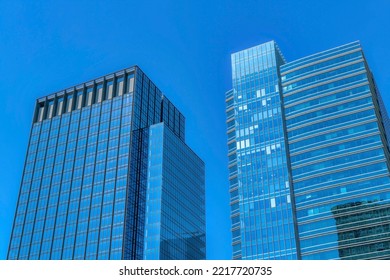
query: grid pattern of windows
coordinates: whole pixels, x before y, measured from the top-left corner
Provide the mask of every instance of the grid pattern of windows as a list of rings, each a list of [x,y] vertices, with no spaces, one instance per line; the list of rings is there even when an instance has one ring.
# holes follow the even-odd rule
[[[128,94],[90,106],[82,107],[82,90],[77,93],[76,100],[80,107],[69,113],[63,112],[51,118],[53,99],[48,102],[48,112],[44,120],[33,124],[21,190],[10,248],[9,259],[121,259],[122,249],[125,200],[127,182],[132,103],[132,95]],[[57,103],[61,109],[63,98],[57,98]]]
[[[162,123],[151,126],[149,133],[149,151],[146,214],[144,253],[144,259],[205,259],[205,219],[204,196],[204,163],[167,127]]]
[[[233,245],[233,259],[297,259],[297,253],[293,213],[284,128],[280,91],[279,66],[285,62],[274,41],[232,54],[233,90],[226,93],[226,109],[227,117],[231,210]]]
[[[50,119],[55,116],[59,116],[66,112],[68,113],[96,103],[100,103],[105,100],[109,100],[116,96],[121,96],[127,93],[132,93],[134,89],[134,68],[125,72],[123,71],[116,74],[107,76],[75,87],[38,100],[38,104],[36,107],[36,111],[34,119],[34,122],[40,122],[46,119]],[[127,77],[127,89],[124,93],[124,77]],[[103,85],[105,85],[105,90],[103,90]],[[116,88],[114,96],[114,87]]]
[[[177,137],[184,140],[184,117],[138,67],[133,67],[37,100],[34,118],[9,249],[8,259],[138,259],[143,258],[146,183],[148,155],[148,128],[153,124],[164,121]],[[179,223],[187,223],[184,219]],[[204,204],[204,198],[199,203]]]
[[[389,149],[385,132],[389,131],[387,114],[375,87],[359,43],[356,42],[304,58],[281,66],[284,102],[294,190],[302,259],[390,259],[390,203]]]

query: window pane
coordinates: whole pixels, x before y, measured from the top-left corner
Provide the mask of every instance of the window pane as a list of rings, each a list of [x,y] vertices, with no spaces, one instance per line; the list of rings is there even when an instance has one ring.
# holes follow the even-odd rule
[[[73,105],[73,95],[68,95],[67,100],[67,110],[65,111],[70,112],[71,112]]]
[[[47,117],[48,119],[52,118],[54,105],[54,100],[50,100],[49,102],[48,109]]]
[[[88,87],[87,90],[87,104],[85,105],[89,106],[92,105],[93,95],[93,87]]]
[[[38,122],[42,121],[43,120],[44,112],[44,103],[40,103],[39,105],[38,118]]]
[[[102,102],[103,98],[103,86],[102,84],[98,84],[97,87],[97,101],[95,102],[99,103]]]
[[[77,96],[76,109],[81,109],[82,105],[83,97],[83,92],[84,91],[80,90],[78,91],[77,92]]]
[[[64,98],[59,98],[57,102],[57,116],[60,116],[62,113],[63,107],[63,102],[64,104],[63,99]]]
[[[121,96],[123,93],[123,87],[124,81],[123,77],[118,77],[120,78],[117,78],[116,96]]]
[[[111,80],[112,81],[107,81],[106,88],[106,93],[107,99],[112,99],[113,95],[113,81]]]
[[[129,74],[127,78],[127,90],[128,94],[129,92],[133,92],[134,88],[134,74]]]

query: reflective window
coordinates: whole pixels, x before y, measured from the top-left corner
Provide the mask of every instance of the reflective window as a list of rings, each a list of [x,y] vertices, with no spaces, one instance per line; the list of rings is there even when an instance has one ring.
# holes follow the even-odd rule
[[[77,97],[76,104],[76,109],[81,109],[83,102],[83,90],[78,90],[76,94],[76,99]]]
[[[71,112],[73,108],[73,97],[72,93],[69,93],[67,96],[67,108],[66,112]]]
[[[40,103],[39,102],[38,117],[37,119],[39,123],[40,122],[43,120],[44,114],[44,102]]]
[[[107,81],[106,84],[106,98],[108,99],[112,99],[113,95],[113,80],[109,80],[111,81]]]
[[[122,77],[118,77],[116,83],[117,83],[116,86],[116,96],[120,96],[123,95],[124,84],[124,80],[123,75]]]
[[[101,83],[97,85],[96,88],[96,94],[97,96],[96,101],[97,103],[101,103],[103,100],[103,84]]]
[[[63,110],[64,102],[64,98],[62,97],[60,98],[58,98],[57,103],[57,116],[60,116],[62,114]]]
[[[91,86],[87,88],[86,99],[87,97],[86,101],[86,105],[88,106],[92,105],[93,101],[93,86]]]
[[[54,100],[49,100],[48,103],[48,109],[46,117],[47,118],[49,119],[53,117],[54,105]]]
[[[134,74],[128,74],[127,79],[127,92],[129,93],[134,91]]]

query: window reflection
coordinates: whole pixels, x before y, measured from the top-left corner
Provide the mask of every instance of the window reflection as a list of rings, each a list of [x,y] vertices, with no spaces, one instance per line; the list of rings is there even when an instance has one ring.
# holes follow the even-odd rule
[[[83,90],[79,90],[78,92],[77,90],[77,98],[76,105],[76,109],[81,109],[83,100]]]
[[[71,94],[70,93],[67,97],[67,108],[66,112],[71,112],[73,105],[73,95]]]
[[[93,87],[91,86],[92,87],[88,87],[87,90],[87,98],[86,105],[88,106],[92,105],[93,99]]]
[[[44,112],[44,104],[43,102],[39,104],[38,117],[38,122],[42,121],[43,120]]]
[[[134,74],[129,74],[127,78],[127,92],[129,93],[134,91]]]
[[[54,107],[54,100],[50,100],[48,106],[47,118],[49,119],[52,118]]]
[[[118,78],[117,79],[116,92],[116,96],[120,96],[123,95],[124,77],[123,79],[123,77],[120,77]]]
[[[59,98],[57,101],[57,116],[60,116],[62,114],[63,108],[64,99],[63,98]]]
[[[112,99],[113,95],[113,80],[109,80],[111,81],[107,81],[106,86],[106,95],[107,99]]]
[[[97,97],[97,101],[95,102],[100,103],[101,103],[103,99],[103,86],[102,84],[98,84],[96,90]]]

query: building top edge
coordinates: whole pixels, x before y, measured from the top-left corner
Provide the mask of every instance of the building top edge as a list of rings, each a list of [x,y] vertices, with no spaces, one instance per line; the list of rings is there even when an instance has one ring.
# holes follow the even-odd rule
[[[331,55],[332,53],[353,48],[357,48],[355,49],[361,48],[361,45],[359,40],[358,40],[351,42],[318,52],[314,53],[315,54],[308,55],[298,59],[297,59],[280,66],[281,72],[289,72],[295,68],[300,67],[304,64],[314,60],[325,55]]]
[[[92,85],[95,83],[99,83],[107,79],[112,79],[116,77],[124,75],[124,74],[133,72],[136,70],[141,70],[138,65],[133,65],[133,66],[122,69],[108,74],[91,79],[85,82],[84,82],[68,87],[62,89],[42,96],[36,99],[38,102],[43,100],[47,98],[52,98],[50,97],[58,95],[56,96],[64,95],[65,92],[69,92]]]
[[[252,49],[253,49],[269,45],[271,45],[275,46],[276,44],[277,43],[273,40],[270,41],[269,41],[259,44],[255,45],[251,47],[246,48],[239,51],[233,52],[231,55],[232,57],[240,53],[248,51]]]

